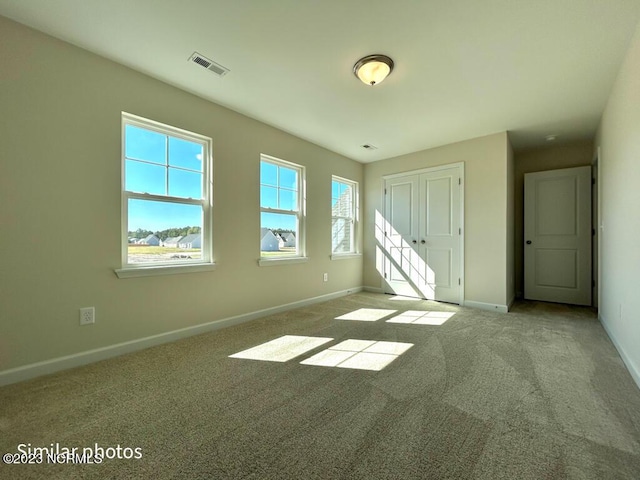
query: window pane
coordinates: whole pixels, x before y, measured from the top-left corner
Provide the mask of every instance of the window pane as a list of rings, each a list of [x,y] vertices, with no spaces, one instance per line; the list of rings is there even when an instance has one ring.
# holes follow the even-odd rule
[[[169,195],[179,197],[198,199],[202,198],[202,174],[194,172],[169,168]]]
[[[277,175],[278,167],[270,163],[262,161],[261,164],[261,176],[260,183],[266,185],[277,186]]]
[[[350,200],[352,196],[352,188],[351,186],[346,184],[342,184],[341,187],[341,196],[348,197]]]
[[[279,181],[279,186],[285,188],[294,190],[298,190],[298,179],[297,181],[298,173],[296,170],[280,166],[279,169],[280,176]]]
[[[350,195],[344,195],[336,200],[332,202],[332,216],[351,217],[352,215],[352,207],[351,202],[352,200]]]
[[[297,249],[298,227],[297,216],[293,214],[285,214],[261,213],[261,231],[260,235],[261,241],[261,257],[268,257],[298,256]]]
[[[191,205],[135,199],[128,199],[128,263],[169,262],[195,260],[202,259],[202,207],[198,205]]]
[[[169,137],[169,165],[203,172],[203,148],[201,144],[173,137]]]
[[[297,211],[297,192],[290,190],[282,189],[278,189],[279,197],[279,205],[278,209],[285,210]]]
[[[126,160],[125,165],[125,177],[126,181],[125,188],[128,191],[162,195],[166,195],[165,176],[166,169],[162,166],[139,162],[131,160]]]
[[[346,253],[351,251],[351,228],[352,224],[350,220],[342,219],[332,219],[332,253]]]
[[[344,182],[334,179],[332,182],[332,198],[331,202],[332,212],[332,253],[347,253],[354,252],[355,220],[354,204],[355,200],[355,185],[349,182]]]
[[[334,199],[335,200],[339,198],[340,194],[340,183],[336,181],[332,181],[332,199]]]
[[[161,164],[166,164],[166,135],[141,128],[131,125],[125,125],[125,156],[128,158],[133,158]]]
[[[261,197],[260,204],[262,208],[278,208],[277,199],[277,194],[278,190],[276,188],[272,187],[261,186],[260,190],[261,192]]]

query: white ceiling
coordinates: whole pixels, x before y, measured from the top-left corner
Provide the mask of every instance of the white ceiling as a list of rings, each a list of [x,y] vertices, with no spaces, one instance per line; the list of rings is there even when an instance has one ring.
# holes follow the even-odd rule
[[[507,130],[515,149],[543,146],[547,134],[558,134],[558,142],[590,138],[594,133],[607,98],[640,15],[640,0],[174,0],[0,0],[0,14],[113,60],[361,162],[368,162]],[[397,66],[385,82],[373,88],[362,84],[352,73],[353,64],[362,56],[377,53],[390,55]],[[222,79],[187,60],[195,50],[231,70]],[[366,143],[379,147],[371,152],[360,147]]]

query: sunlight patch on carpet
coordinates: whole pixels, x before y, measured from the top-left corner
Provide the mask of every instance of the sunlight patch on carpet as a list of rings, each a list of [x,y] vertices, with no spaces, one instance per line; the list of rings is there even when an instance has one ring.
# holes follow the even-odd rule
[[[420,311],[408,310],[386,321],[388,323],[420,324],[423,325],[442,325],[450,318],[455,315],[455,312],[446,312]]]
[[[333,367],[377,371],[380,371],[414,345],[410,343],[348,339],[317,354],[299,363],[306,365]]]
[[[231,358],[236,358],[257,360],[279,362],[285,362],[303,354],[333,340],[333,338],[286,335],[276,339],[229,356]]]
[[[373,322],[379,320],[392,314],[397,312],[397,310],[380,309],[366,308],[362,308],[346,314],[335,318],[338,320],[345,320],[364,321]]]

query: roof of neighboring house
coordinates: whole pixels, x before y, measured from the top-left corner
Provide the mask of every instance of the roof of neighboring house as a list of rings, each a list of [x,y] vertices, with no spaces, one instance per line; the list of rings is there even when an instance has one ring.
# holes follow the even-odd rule
[[[267,235],[270,233],[275,236],[275,234],[269,229],[265,228],[261,228],[261,239],[262,239]]]
[[[165,239],[164,243],[177,243],[184,237],[182,236],[179,236],[175,237],[169,237],[166,239]]]
[[[183,237],[179,240],[179,243],[184,244],[192,243],[197,240],[199,240],[201,235],[200,233],[195,233],[197,234],[190,234]]]
[[[148,243],[148,241],[154,238],[158,240],[160,239],[154,234],[151,234],[144,238],[143,241],[146,243]]]

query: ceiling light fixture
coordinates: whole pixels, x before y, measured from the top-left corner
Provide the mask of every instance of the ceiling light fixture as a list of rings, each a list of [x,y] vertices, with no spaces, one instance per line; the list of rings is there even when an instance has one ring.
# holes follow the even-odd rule
[[[356,62],[353,68],[354,74],[365,84],[373,86],[382,82],[392,71],[394,67],[394,63],[392,59],[384,55],[377,54],[364,57]]]

